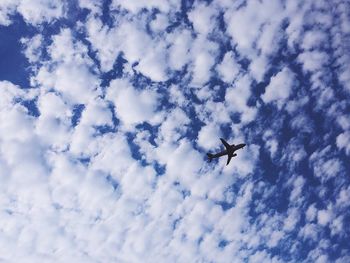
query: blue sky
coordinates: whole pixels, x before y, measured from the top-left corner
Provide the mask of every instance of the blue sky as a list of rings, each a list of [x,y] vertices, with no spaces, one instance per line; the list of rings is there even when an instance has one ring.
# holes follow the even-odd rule
[[[0,207],[0,262],[320,262],[349,262],[350,146],[350,51],[350,7],[346,1],[233,1],[115,0],[101,1],[85,0],[67,1],[25,0],[5,1],[0,2]],[[225,157],[208,164],[205,153],[221,149],[220,136],[230,142],[247,144],[227,167]]]

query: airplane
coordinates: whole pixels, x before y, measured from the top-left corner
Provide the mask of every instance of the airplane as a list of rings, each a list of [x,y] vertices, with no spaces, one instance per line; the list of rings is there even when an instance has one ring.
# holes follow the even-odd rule
[[[225,165],[228,165],[232,157],[234,157],[238,155],[234,153],[235,151],[240,149],[246,146],[246,144],[240,144],[236,145],[232,144],[233,145],[228,144],[223,138],[220,138],[221,141],[224,145],[226,149],[225,150],[215,154],[207,153],[207,154],[209,161],[210,162],[211,162],[213,158],[218,158],[225,155],[228,155],[227,164]]]

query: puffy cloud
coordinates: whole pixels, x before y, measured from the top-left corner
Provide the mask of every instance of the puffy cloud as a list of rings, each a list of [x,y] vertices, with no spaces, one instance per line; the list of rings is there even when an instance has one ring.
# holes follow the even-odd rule
[[[263,137],[263,138],[265,142],[265,146],[269,151],[272,157],[274,157],[278,149],[278,142],[274,137],[273,138],[274,134],[272,130],[268,130],[264,132]]]
[[[227,32],[232,38],[234,44],[237,44],[239,51],[245,55],[251,56],[251,52],[254,52],[253,45],[259,37],[261,27],[265,25],[267,27],[264,31],[263,37],[259,38],[261,49],[270,49],[271,45],[274,40],[274,33],[281,22],[284,13],[281,5],[279,1],[249,1],[247,4],[230,12],[226,12],[224,16],[227,26]]]
[[[350,153],[350,132],[344,132],[337,136],[336,143],[339,149],[345,149],[347,155],[349,155]]]
[[[38,107],[40,114],[40,116],[36,122],[36,127],[35,127],[37,134],[41,136],[43,142],[55,149],[61,150],[66,149],[69,143],[71,132],[71,111],[69,106],[63,101],[61,97],[54,93],[50,92],[40,96],[38,102]]]
[[[171,35],[170,33],[168,37],[167,37],[169,44],[170,42],[169,55],[169,65],[172,69],[177,70],[179,70],[188,63],[190,58],[189,53],[191,46],[190,46],[193,39],[192,40],[191,32],[187,30],[182,30]]]
[[[241,119],[242,122],[249,122],[253,120],[255,116],[256,112],[256,108],[247,106],[247,102],[251,94],[250,85],[252,80],[247,76],[242,77],[235,82],[232,87],[227,89],[225,97],[225,102],[230,111],[235,112],[242,114]]]
[[[91,68],[92,64],[91,60],[87,55],[88,49],[80,42],[75,42],[73,39],[72,32],[68,29],[64,29],[57,35],[53,36],[53,42],[48,48],[49,53],[53,63],[45,63],[43,66],[39,68],[37,74],[32,77],[32,82],[40,86],[44,89],[49,90],[53,88],[63,96],[64,100],[71,104],[85,103],[99,94],[98,87],[99,81]]]
[[[316,216],[317,210],[314,205],[311,205],[306,211],[306,217],[308,221],[312,221],[314,220]]]
[[[265,103],[276,102],[279,109],[280,108],[285,104],[285,102],[290,94],[295,81],[293,73],[287,68],[284,68],[274,76],[272,77],[270,82],[268,86],[266,88],[265,92],[262,96],[262,98]]]
[[[300,218],[298,211],[294,208],[290,208],[288,211],[288,215],[284,222],[283,230],[287,231],[285,232],[289,232],[293,231],[297,224],[299,220],[299,216]]]
[[[165,54],[160,52],[148,52],[145,56],[135,68],[135,69],[139,70],[142,74],[150,78],[151,80],[159,82],[168,80],[167,79],[167,75],[165,71],[166,67],[165,58]],[[157,51],[158,50],[163,50],[163,47],[155,47]]]
[[[153,31],[159,33],[163,33],[168,26],[169,25],[169,21],[168,17],[164,14],[162,13],[158,13],[160,14],[157,14],[155,19],[150,22],[150,26]]]
[[[0,7],[0,25],[5,26],[7,26],[11,24],[12,22],[10,17],[15,11],[19,1],[5,0],[1,2]]]
[[[175,10],[179,8],[179,4],[175,1],[171,1],[151,0],[152,1],[142,0],[134,3],[129,1],[123,0],[113,0],[112,3],[112,8],[116,8],[121,7],[133,13],[137,13],[141,11],[143,8],[148,9],[156,8],[162,12],[168,13],[171,9]]]
[[[153,124],[157,123],[161,120],[157,117],[156,111],[158,103],[158,93],[153,90],[140,90],[135,89],[131,83],[126,80],[113,80],[110,85],[108,89],[106,98],[114,103],[115,107],[115,112],[117,116],[123,123],[127,127],[138,124],[144,122],[149,122]]]
[[[235,60],[235,59],[234,55],[232,51],[228,52],[227,52],[223,58],[222,62],[216,68],[222,79],[223,80],[228,83],[231,83],[237,76],[240,70],[240,66],[239,65]]]
[[[254,1],[250,1],[247,6],[243,7],[243,9],[235,12],[225,12],[225,20],[227,24],[227,33],[231,36],[233,40],[238,46],[241,52],[247,52],[251,48],[254,41],[257,37],[258,33],[258,29],[262,22],[259,18],[258,14],[259,7],[255,6],[256,2]]]
[[[59,92],[70,102],[75,104],[88,102],[90,98],[95,96],[98,83],[97,78],[90,72],[88,68],[81,66],[81,67],[74,65],[63,65],[58,68],[52,76],[54,77],[54,85],[55,89]]]
[[[33,0],[29,1],[21,1],[17,8],[17,10],[24,18],[27,23],[35,24],[39,24],[45,22],[50,22],[55,19],[58,19],[64,16],[65,3],[61,1],[56,0],[52,1],[46,0]]]
[[[41,49],[43,40],[41,35],[39,34],[35,36],[29,39],[30,38],[25,38],[21,39],[21,42],[26,48],[24,53],[28,60],[32,63],[38,62],[41,58],[42,53]]]
[[[308,31],[305,33],[301,47],[306,50],[311,50],[319,47],[320,43],[327,42],[327,35],[325,34],[321,31],[316,31],[316,30],[314,31]]]
[[[209,33],[212,32],[216,25],[215,20],[217,13],[213,6],[211,5],[207,5],[204,3],[199,3],[197,2],[193,9],[188,13],[188,17],[189,19],[192,23],[195,31],[205,36]]]
[[[314,175],[321,179],[322,181],[326,181],[340,174],[343,169],[343,166],[340,160],[336,158],[329,156],[330,151],[330,147],[327,147],[321,151],[317,152],[315,152],[311,155],[309,160],[312,165],[314,171]]]
[[[308,51],[310,52],[305,52],[301,54],[297,57],[301,64],[302,62],[303,69],[306,71],[314,72],[322,69],[323,66],[328,66],[326,65],[330,62],[329,61],[328,55],[324,52],[316,51]]]
[[[258,81],[262,81],[266,71],[268,67],[268,59],[264,56],[260,56],[255,58],[254,58],[250,65],[249,64],[250,74]]]
[[[79,0],[79,5],[81,8],[85,8],[92,11],[94,13],[99,13],[97,12],[101,11],[101,9],[102,7],[100,2],[98,2],[91,0]]]
[[[65,3],[61,1],[36,0],[32,0],[28,1],[18,0],[13,1],[3,0],[0,5],[1,9],[0,14],[0,24],[7,26],[12,23],[11,16],[16,12],[20,13],[23,17],[25,21],[29,24],[37,25],[46,22],[51,22],[56,19],[62,18],[64,15],[64,11]]]
[[[219,128],[219,125],[211,123],[212,124],[207,125],[202,127],[198,135],[198,144],[202,147],[207,150],[210,149],[215,148],[215,147],[218,143],[218,138],[222,137],[221,136],[221,132]]]
[[[120,37],[116,28],[109,29],[107,26],[103,25],[101,19],[97,18],[93,16],[89,16],[85,25],[86,30],[88,35],[88,38],[92,45],[92,47],[97,53],[97,58],[99,59],[101,68],[104,72],[112,69],[115,60],[120,52],[120,47],[116,44],[116,40]]]
[[[208,41],[201,36],[198,36],[194,41],[193,46],[191,50],[192,65],[191,70],[192,68],[192,85],[197,86],[197,87],[202,85],[209,81],[211,75],[212,69],[215,63],[215,59],[217,52],[218,47],[214,42]]]
[[[299,176],[300,177],[297,177],[293,183],[293,189],[290,196],[290,199],[293,203],[297,203],[295,202],[299,201],[299,198],[302,198],[302,193],[303,187],[305,184],[305,179],[303,177]]]
[[[179,140],[186,132],[191,121],[185,112],[179,108],[175,108],[175,109],[168,113],[165,120],[162,123],[159,130],[159,135],[157,139],[161,142],[162,141],[171,142],[175,142]]]
[[[318,210],[317,217],[318,223],[322,225],[323,226],[327,225],[330,222],[331,218],[331,213],[329,211],[325,210],[320,210],[319,212]]]
[[[102,70],[107,71],[111,70],[118,55],[122,52],[126,60],[131,64],[138,63],[134,68],[154,81],[163,81],[167,80],[166,50],[164,41],[158,41],[153,39],[147,34],[146,30],[141,23],[131,22],[127,20],[121,22],[114,27],[110,28],[106,25],[103,25],[101,20],[90,15],[87,25],[87,30],[93,49],[97,51],[97,56],[100,61]]]

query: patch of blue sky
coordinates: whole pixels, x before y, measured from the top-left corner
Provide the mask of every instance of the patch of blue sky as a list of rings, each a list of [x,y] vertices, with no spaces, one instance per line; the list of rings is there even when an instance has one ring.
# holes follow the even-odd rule
[[[74,105],[72,113],[71,122],[72,127],[73,127],[77,126],[80,120],[82,113],[85,108],[85,105],[83,104],[77,104],[79,105]]]
[[[12,18],[15,22],[8,26],[0,26],[0,54],[1,58],[0,63],[0,80],[7,80],[11,82],[24,88],[28,88],[30,86],[29,79],[29,64],[22,51],[22,47],[20,42],[21,38],[33,35],[33,28],[26,25],[21,16],[15,14]]]

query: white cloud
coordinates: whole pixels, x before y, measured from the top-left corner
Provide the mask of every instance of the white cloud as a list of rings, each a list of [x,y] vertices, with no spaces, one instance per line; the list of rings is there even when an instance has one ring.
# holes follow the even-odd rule
[[[327,36],[324,32],[317,30],[319,31],[314,30],[316,31],[307,31],[304,36],[303,41],[301,45],[302,48],[306,50],[310,50],[319,47],[320,43],[327,42]]]
[[[12,23],[11,18],[12,15],[17,12],[22,15],[26,23],[36,25],[46,22],[51,22],[64,16],[64,2],[55,0],[54,1],[44,0],[32,0],[28,1],[22,0],[3,0],[0,4],[0,24],[6,26],[10,25]]]
[[[246,75],[234,82],[233,87],[231,87],[226,90],[225,101],[226,106],[233,112],[237,112],[242,114],[241,121],[244,122],[249,122],[253,120],[255,116],[256,112],[256,108],[247,106],[248,100],[251,94],[250,85],[252,80]]]
[[[214,95],[216,91],[214,90],[210,91],[204,88],[203,88],[199,90],[198,91],[197,96],[204,100],[209,99],[209,100],[204,103],[200,105],[196,105],[196,111],[198,118],[202,121],[206,123],[215,122],[222,124],[226,124],[231,123],[230,112],[231,109],[228,108],[225,103],[221,102],[214,102],[213,99]]]
[[[29,140],[34,136],[33,131],[33,117],[28,116],[28,112],[26,108],[19,104],[16,100],[25,98],[29,95],[17,86],[13,85],[12,83],[5,81],[0,81],[1,95],[1,113],[1,119],[0,132],[2,135],[1,141],[13,141],[16,145],[16,141],[21,142],[25,142]]]
[[[121,37],[118,32],[117,28],[109,28],[103,25],[101,20],[93,16],[89,16],[85,25],[88,36],[88,39],[91,43],[93,49],[97,51],[97,58],[99,59],[102,71],[107,71],[112,69],[115,60],[120,52],[120,42],[115,41]]]
[[[259,56],[259,57],[254,58],[250,65],[249,64],[250,73],[258,82],[262,81],[265,74],[269,66],[268,64],[268,60],[267,58],[263,56]]]
[[[102,98],[98,98],[94,100],[89,102],[86,106],[82,114],[81,118],[80,123],[84,125],[94,125],[96,126],[101,125],[99,126],[105,125],[112,126],[112,114],[108,106],[107,102],[101,99]]]
[[[284,68],[274,76],[272,77],[270,82],[268,86],[266,88],[265,92],[262,96],[262,98],[265,103],[276,102],[279,109],[284,105],[287,98],[288,98],[290,94],[295,81],[293,73],[287,68]]]
[[[299,233],[300,236],[301,234],[303,238],[306,239],[310,239],[314,241],[316,241],[318,237],[319,228],[318,230],[317,225],[312,223],[313,224],[305,224],[301,229]]]
[[[271,247],[276,247],[281,239],[283,238],[284,234],[284,232],[282,231],[276,231],[274,232],[273,232],[271,236],[269,241],[268,242],[268,246]]]
[[[165,152],[162,146],[157,149],[158,156],[165,154],[162,159],[163,159],[166,165],[166,173],[174,182],[177,181],[182,185],[188,189],[190,189],[193,184],[198,177],[198,173],[202,165],[202,156],[198,152],[193,149],[191,145],[187,140],[184,139],[179,142],[179,146],[175,147],[172,151]],[[178,165],[181,164],[181,166]]]
[[[293,189],[290,196],[290,200],[295,204],[299,201],[300,202],[299,198],[303,198],[302,197],[303,186],[305,185],[305,179],[301,176],[299,176],[294,180],[293,185]]]
[[[23,38],[22,37],[21,42],[26,48],[24,52],[25,56],[26,56],[30,63],[34,63],[39,61],[42,54],[41,50],[42,42],[43,40],[41,35],[39,34],[35,36],[29,39],[30,38]]]
[[[198,137],[198,144],[202,147],[207,150],[215,148],[216,145],[218,145],[218,138],[222,137],[221,134],[221,132],[218,124],[212,123],[211,124],[204,126],[203,126],[199,132]]]
[[[12,0],[5,0],[0,2],[0,25],[5,26],[7,26],[11,24],[12,22],[10,17],[15,11],[18,4],[19,0],[16,1]]]
[[[179,140],[186,132],[190,123],[190,119],[189,118],[185,112],[179,108],[175,108],[175,109],[168,113],[165,119],[162,123],[159,130],[159,135],[158,137],[159,143],[164,142],[175,142]]]
[[[216,11],[212,5],[207,5],[204,3],[200,3],[196,2],[193,9],[188,13],[188,17],[191,22],[192,22],[195,32],[202,34],[205,36],[209,33],[212,32],[216,25],[215,24],[215,20],[217,12]]]
[[[350,200],[350,192],[349,194],[350,187],[346,188],[344,188],[339,192],[336,203],[337,203],[337,206],[346,206]]]
[[[192,44],[192,48],[190,52],[192,60],[192,85],[199,87],[209,81],[212,73],[211,70],[215,63],[215,58],[218,51],[218,47],[216,43],[209,41],[202,36],[198,36]]]
[[[71,29],[66,28],[61,30],[58,34],[52,37],[52,44],[48,48],[48,52],[52,60],[58,63],[72,64],[72,63],[80,65],[89,66],[93,65],[92,61],[87,54],[89,49],[80,41],[75,40]]]
[[[101,93],[98,90],[99,81],[97,77],[93,72],[92,65],[92,60],[87,55],[88,50],[85,45],[78,41],[74,41],[71,30],[67,29],[63,29],[58,35],[53,36],[53,42],[48,48],[52,61],[51,63],[44,63],[42,67],[40,67],[36,75],[32,77],[32,81],[35,85],[39,85],[43,90],[50,90],[53,88],[63,96],[64,100],[70,104],[86,103]]]
[[[259,36],[261,28],[265,26],[262,37],[259,40],[259,44],[262,50],[269,54],[270,49],[277,45],[275,34],[275,31],[278,29],[284,15],[282,7],[279,1],[265,1],[261,2],[257,1],[249,1],[247,4],[236,10],[229,10],[232,12],[226,12],[224,16],[227,27],[227,32],[232,38],[234,46],[236,43],[240,53],[249,56],[253,55],[257,52],[252,48]]]
[[[320,70],[329,63],[329,59],[327,54],[325,52],[319,51],[308,51],[310,52],[305,52],[299,55],[298,57],[298,61],[302,64],[304,71],[314,72]]]
[[[290,23],[286,29],[286,33],[288,34],[288,45],[291,47],[295,47],[295,45],[299,43],[303,29],[303,25],[305,13],[308,8],[309,8],[309,4],[308,2],[304,2],[304,4],[299,6],[297,1],[293,1],[292,3],[291,1],[286,3],[286,9],[289,15],[289,19]]]
[[[97,52],[97,56],[101,63],[101,67],[102,71],[110,71],[118,55],[122,52],[125,59],[131,64],[138,62],[138,65],[134,68],[154,81],[163,81],[167,80],[166,46],[165,42],[162,40],[153,39],[147,34],[146,29],[142,23],[133,22],[126,20],[118,21],[119,23],[114,27],[110,28],[107,26],[102,24],[102,21],[90,15],[87,25],[87,29],[92,46]]]
[[[256,2],[250,1],[247,6],[242,8],[242,9],[235,12],[225,12],[225,20],[227,24],[227,32],[233,39],[234,43],[238,45],[240,52],[247,53],[248,50],[251,49],[252,45],[257,37],[259,28],[262,22],[259,18],[258,14],[259,7],[255,6]]]
[[[336,158],[332,157],[328,157],[330,151],[330,147],[327,147],[321,151],[315,152],[310,156],[309,160],[312,165],[314,171],[314,175],[322,180],[322,182],[325,182],[332,178],[336,176],[343,170],[343,166],[340,160]]]
[[[243,149],[238,152],[237,151],[237,156],[233,158],[236,158],[232,161],[231,170],[227,169],[227,170],[223,172],[228,174],[226,175],[232,174],[232,170],[236,171],[237,172],[237,176],[241,177],[245,177],[254,171],[254,168],[259,155],[259,150],[260,146],[254,144],[250,144]],[[222,157],[220,165],[222,165],[226,164],[226,159],[225,161]],[[242,141],[236,140],[241,143]]]
[[[137,13],[141,11],[144,8],[149,9],[156,8],[160,10],[162,12],[168,13],[171,9],[176,10],[179,8],[179,3],[176,1],[172,0],[168,1],[156,0],[141,0],[136,2],[132,2],[125,0],[113,0],[111,7],[115,9],[119,6],[133,13]]]
[[[153,90],[149,90],[145,89],[140,91],[135,89],[127,80],[113,80],[110,85],[108,89],[106,98],[114,103],[115,107],[115,112],[117,116],[123,123],[127,127],[141,123],[146,121],[155,124],[161,120],[157,118],[156,110],[158,103],[158,96],[157,92]]]
[[[151,80],[159,82],[164,81],[168,80],[166,72],[165,53],[163,52],[156,52],[156,50],[164,50],[164,47],[160,46],[156,46],[154,51],[153,52],[149,51],[135,68],[139,71],[145,76],[149,77]]]
[[[306,211],[306,216],[307,220],[311,222],[311,221],[315,220],[316,216],[317,210],[315,207],[315,205],[311,205]]]
[[[274,157],[278,149],[278,141],[273,139],[269,139],[266,143],[267,144],[265,144],[267,148],[270,152],[272,157]]]
[[[340,115],[342,116],[337,117],[337,121],[338,123],[344,131],[349,130],[350,128],[350,119],[349,117],[345,115]]]
[[[65,3],[61,1],[55,0],[54,1],[48,0],[39,0],[23,1],[23,0],[18,4],[17,10],[24,18],[26,22],[34,25],[39,24],[45,22],[50,22],[54,20],[54,19],[58,19],[64,16]]]
[[[167,16],[165,14],[161,13],[160,13],[158,14],[157,14],[155,19],[150,22],[150,26],[153,31],[159,33],[163,33],[169,24],[169,20]]]
[[[349,155],[350,155],[350,132],[344,132],[337,136],[336,143],[336,144],[339,149],[345,149],[346,154]]]
[[[221,63],[217,65],[216,69],[220,75],[222,79],[223,80],[228,83],[230,83],[235,79],[238,74],[240,70],[240,66],[235,60],[234,53],[231,51],[225,54]]]
[[[288,215],[284,222],[283,230],[287,232],[290,232],[294,230],[300,218],[299,212],[298,212],[296,208],[289,208],[288,211]]]
[[[88,68],[84,67],[79,67],[75,65],[61,65],[54,73],[54,78],[55,83],[54,86],[57,91],[61,93],[66,100],[72,103],[86,103],[92,98],[98,94],[97,92],[98,82],[97,78],[90,72]]]
[[[271,8],[271,12],[280,12],[280,14],[274,13],[274,16],[270,17],[269,21],[263,25],[261,34],[257,42],[257,47],[261,52],[262,56],[268,56],[274,53],[278,50],[279,46],[279,42],[281,41],[282,37],[281,21],[284,15],[282,9],[280,1],[270,1],[268,2],[264,2],[270,4],[269,8]]]
[[[174,34],[172,34],[168,35],[167,40],[170,44],[171,44],[168,53],[169,51],[169,65],[172,69],[176,70],[180,70],[185,64],[189,62],[190,57],[189,56],[189,51],[191,47],[191,43],[193,40],[191,34],[191,32],[187,30],[182,30],[178,32],[176,30]]]
[[[327,225],[330,221],[331,220],[331,216],[332,216],[330,211],[326,210],[319,210],[317,214],[318,223],[322,225],[323,226]]]
[[[265,146],[269,151],[271,155],[272,158],[274,158],[276,153],[278,149],[279,144],[277,139],[272,136],[274,136],[274,132],[273,131],[269,129],[270,130],[266,130],[263,135],[263,138],[265,142]]]
[[[26,93],[26,92],[19,87],[8,81],[0,81],[0,88],[1,94],[0,99],[1,105],[0,103],[1,110],[3,110],[8,109],[12,107],[16,100],[16,99],[25,97]]]
[[[333,237],[335,235],[342,235],[343,230],[344,226],[343,224],[344,220],[343,216],[342,215],[335,218],[330,222],[331,235],[332,233]]]
[[[101,7],[102,7],[100,2],[98,2],[91,0],[79,0],[79,5],[81,8],[85,8],[92,11],[93,13],[97,13],[101,11]]]

